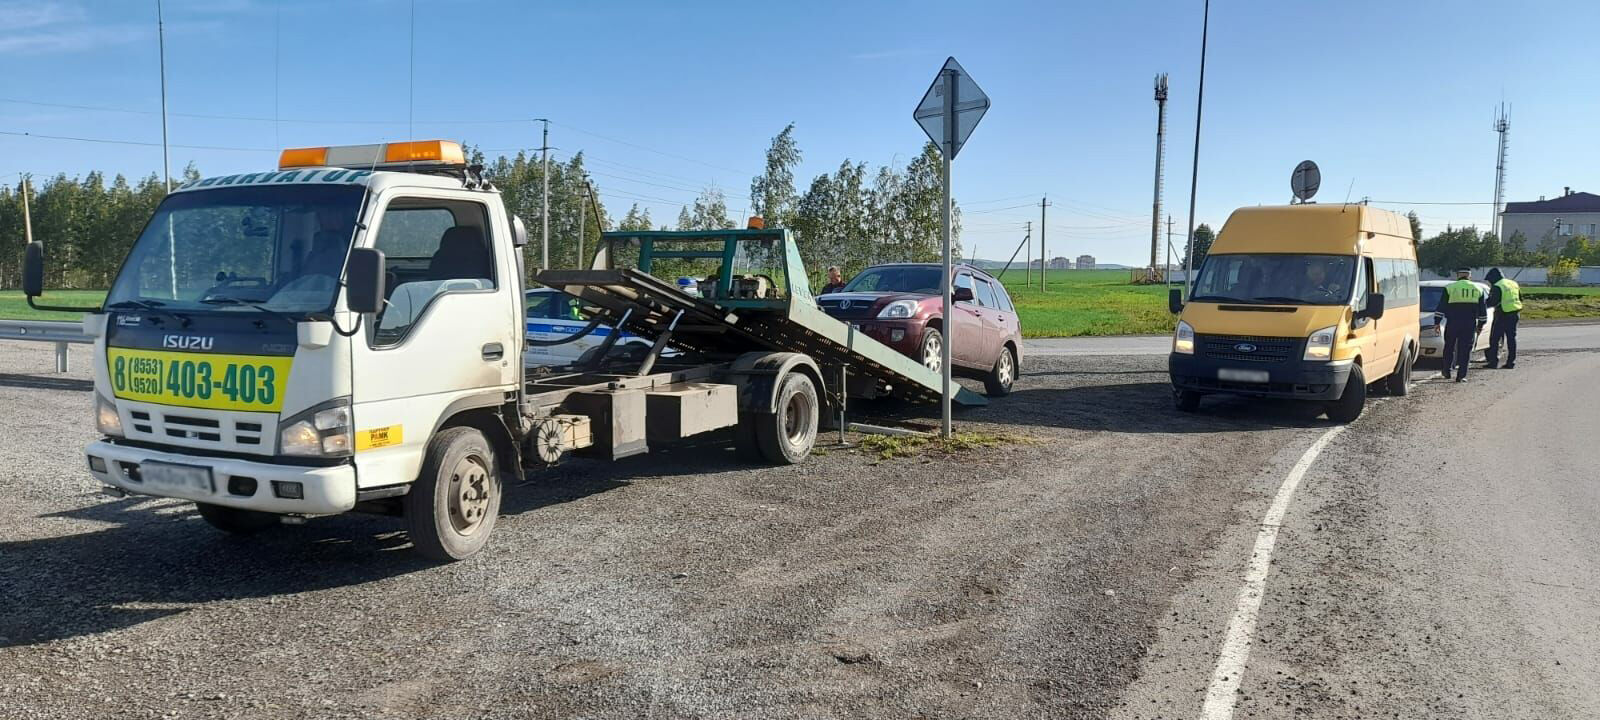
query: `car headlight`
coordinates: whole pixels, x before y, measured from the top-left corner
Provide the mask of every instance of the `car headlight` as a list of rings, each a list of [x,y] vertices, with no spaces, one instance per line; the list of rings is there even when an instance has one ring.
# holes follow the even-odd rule
[[[1326,361],[1331,359],[1338,326],[1332,326],[1315,331],[1309,335],[1303,357],[1304,361]]]
[[[1442,333],[1441,325],[1437,324],[1426,326],[1421,329],[1421,334],[1426,337],[1439,337]]]
[[[284,455],[319,457],[336,457],[349,456],[353,449],[351,412],[348,399],[339,399],[308,409],[285,420],[280,429],[279,452]]]
[[[877,317],[879,319],[903,319],[913,317],[917,311],[917,305],[916,301],[910,300],[900,300],[889,303],[881,310]]]
[[[95,407],[96,425],[97,429],[102,435],[120,437],[124,435],[122,422],[115,404],[97,393]]]
[[[1194,330],[1188,323],[1180,320],[1177,325],[1174,336],[1173,349],[1173,353],[1184,354],[1194,354],[1195,335]]]

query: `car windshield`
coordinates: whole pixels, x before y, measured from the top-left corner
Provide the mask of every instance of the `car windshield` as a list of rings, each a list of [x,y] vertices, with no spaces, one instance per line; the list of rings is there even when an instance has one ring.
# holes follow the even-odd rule
[[[354,185],[316,185],[312,186],[245,187],[174,193],[165,199],[134,244],[106,300],[107,308],[140,307],[190,311],[208,310],[248,312],[254,306],[294,316],[331,311],[364,188]]]
[[[1254,304],[1293,304],[1326,305],[1341,304],[1350,301],[1356,265],[1354,256],[1299,254],[1214,254],[1206,257],[1194,290],[1192,300],[1204,302],[1228,302]]]
[[[850,281],[841,292],[895,292],[932,294],[941,292],[941,269],[937,267],[921,266],[886,266],[866,269]]]
[[[1438,306],[1444,295],[1445,288],[1437,286],[1424,286],[1420,288],[1421,292],[1421,311],[1425,313],[1432,313],[1434,308]]]

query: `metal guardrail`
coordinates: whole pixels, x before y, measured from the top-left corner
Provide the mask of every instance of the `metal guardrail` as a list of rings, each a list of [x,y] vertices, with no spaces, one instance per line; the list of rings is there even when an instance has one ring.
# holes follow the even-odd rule
[[[65,373],[67,369],[67,348],[69,344],[90,344],[94,339],[83,332],[83,325],[79,322],[4,320],[0,320],[0,340],[10,340],[50,342],[55,344],[56,373]]]

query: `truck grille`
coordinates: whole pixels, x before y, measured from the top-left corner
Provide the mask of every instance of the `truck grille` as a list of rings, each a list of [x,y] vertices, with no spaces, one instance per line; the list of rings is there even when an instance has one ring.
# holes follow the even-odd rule
[[[1198,337],[1204,357],[1212,359],[1256,363],[1278,363],[1295,358],[1302,341],[1298,338],[1246,336],[1203,335]]]
[[[175,445],[247,452],[270,452],[272,443],[263,421],[252,419],[240,419],[193,409],[175,409],[169,412],[157,405],[129,409],[131,438]]]

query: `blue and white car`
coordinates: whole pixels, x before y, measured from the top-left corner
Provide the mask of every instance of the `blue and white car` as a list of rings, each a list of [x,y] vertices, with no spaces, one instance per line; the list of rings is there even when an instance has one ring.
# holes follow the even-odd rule
[[[525,291],[525,335],[528,340],[549,341],[571,336],[580,332],[588,323],[579,310],[579,301],[569,294],[550,288],[539,288]],[[568,343],[550,346],[527,345],[524,361],[524,366],[554,366],[575,363],[586,351],[603,343],[613,330],[609,326],[601,325],[588,335]],[[648,344],[645,340],[625,331],[618,342],[619,346],[631,343]]]

